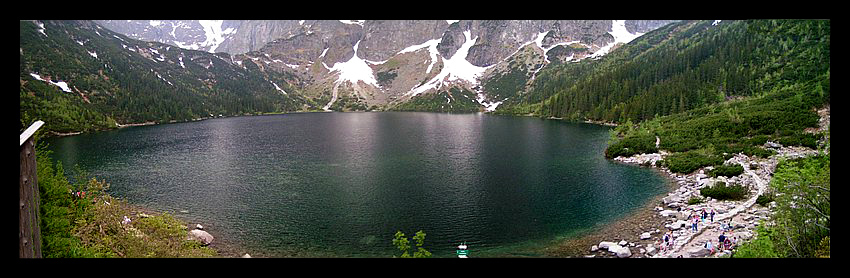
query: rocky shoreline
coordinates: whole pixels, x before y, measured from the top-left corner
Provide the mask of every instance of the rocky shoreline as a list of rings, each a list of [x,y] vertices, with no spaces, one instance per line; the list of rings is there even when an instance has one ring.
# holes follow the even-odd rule
[[[718,252],[712,255],[702,245],[708,240],[715,246],[721,233],[738,239],[739,243],[752,239],[759,222],[770,218],[771,214],[770,208],[755,204],[755,200],[768,186],[773,173],[780,160],[807,156],[817,154],[817,150],[801,147],[786,147],[771,143],[764,146],[776,149],[776,154],[768,158],[751,157],[743,154],[738,154],[724,162],[739,164],[744,167],[744,173],[734,177],[728,178],[721,176],[713,178],[706,174],[711,167],[704,167],[686,175],[674,173],[665,168],[655,166],[655,162],[664,158],[669,153],[640,154],[629,157],[618,157],[613,160],[620,162],[654,168],[669,179],[670,191],[664,196],[659,196],[649,201],[646,205],[624,217],[597,229],[593,233],[579,238],[567,240],[556,245],[545,248],[544,255],[556,257],[570,257],[597,258],[602,257],[639,258],[644,257],[661,258],[721,256],[730,252]],[[698,190],[718,182],[742,184],[750,189],[746,199],[739,201],[721,201],[701,196]],[[715,211],[714,221],[701,222],[698,226],[698,231],[692,233],[690,222],[686,221],[690,213],[703,210]],[[664,233],[672,230],[674,244],[667,250],[661,252],[660,247]],[[693,197],[702,198],[704,202],[688,205],[688,200]],[[732,225],[732,230],[724,231],[722,225]]]

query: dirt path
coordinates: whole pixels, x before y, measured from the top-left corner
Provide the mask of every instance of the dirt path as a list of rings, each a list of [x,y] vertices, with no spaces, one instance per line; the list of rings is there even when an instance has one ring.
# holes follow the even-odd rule
[[[719,224],[726,220],[731,219],[733,223],[741,223],[745,221],[740,217],[735,218],[742,212],[750,208],[764,191],[767,185],[755,172],[751,171],[746,164],[740,161],[735,161],[745,168],[745,173],[752,176],[757,186],[757,194],[753,194],[749,199],[725,213],[715,215],[713,222],[709,222],[704,226],[701,222],[698,231],[676,238],[673,247],[665,252],[661,252],[652,257],[677,257],[681,255],[683,257],[690,257],[691,252],[697,248],[702,248],[706,241],[709,241],[716,246],[718,242],[718,237],[724,232]],[[727,236],[731,236],[731,232],[727,232]]]

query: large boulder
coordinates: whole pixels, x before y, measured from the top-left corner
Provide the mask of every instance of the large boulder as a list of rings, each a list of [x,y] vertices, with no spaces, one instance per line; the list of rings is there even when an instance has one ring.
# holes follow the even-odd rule
[[[659,213],[659,214],[665,217],[675,217],[679,214],[677,211],[671,210],[664,210]]]
[[[650,247],[646,247],[646,253],[648,256],[652,256],[656,254],[657,253],[657,249],[653,246],[648,246]]]
[[[692,258],[704,257],[710,255],[710,250],[705,248],[701,246],[697,246],[699,247],[694,247],[687,250],[689,256]]]
[[[686,227],[690,227],[690,223],[687,221],[681,220],[677,220],[677,221],[671,224],[668,224],[664,226],[672,230],[677,230]]]
[[[194,229],[189,232],[188,240],[195,240],[199,241],[204,245],[208,245],[215,239],[212,235],[205,231],[197,229]]]
[[[612,245],[608,247],[608,251],[614,253],[617,257],[622,258],[630,257],[632,255],[630,250],[628,247],[616,245]]]
[[[685,201],[684,197],[680,196],[682,195],[677,194],[673,193],[675,194],[672,194],[663,198],[662,197],[662,202],[667,205],[669,206],[669,204],[674,203],[680,203]]]
[[[609,249],[610,246],[618,246],[617,243],[611,242],[603,241],[599,243],[598,246],[599,249]]]

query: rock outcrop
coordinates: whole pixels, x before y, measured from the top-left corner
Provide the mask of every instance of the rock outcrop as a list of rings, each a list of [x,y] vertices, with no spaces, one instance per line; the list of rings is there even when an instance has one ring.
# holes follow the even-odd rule
[[[212,235],[205,231],[197,229],[190,230],[188,235],[187,240],[195,240],[200,242],[204,245],[208,245],[213,242],[214,238]]]

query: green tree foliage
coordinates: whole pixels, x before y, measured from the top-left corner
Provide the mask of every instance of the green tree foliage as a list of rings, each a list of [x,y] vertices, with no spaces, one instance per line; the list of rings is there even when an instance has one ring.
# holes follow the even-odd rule
[[[392,243],[395,246],[401,251],[404,252],[399,256],[402,258],[429,258],[432,254],[423,247],[426,234],[421,230],[414,235],[413,239],[416,243],[417,249],[411,256],[409,252],[411,248],[410,242],[401,231],[397,231],[394,236]]]
[[[585,59],[578,63],[552,64],[539,72],[523,102],[541,104],[535,112],[544,117],[555,117],[578,120],[589,119],[619,122],[629,119],[641,121],[652,118],[656,115],[670,115],[739,97],[766,95],[776,88],[814,79],[829,71],[830,20],[747,20],[743,21],[724,21],[715,27],[711,21],[682,21],[652,31],[619,48],[598,60]],[[821,84],[812,92],[817,95],[816,102],[829,101],[829,84]],[[505,109],[518,110],[508,107],[517,103],[507,102]]]
[[[804,257],[808,258],[822,256],[818,252],[823,249],[821,242],[830,235],[830,165],[829,154],[783,161],[778,165],[770,184],[771,188],[776,192],[777,209],[773,219],[776,229],[777,247],[789,257]],[[828,238],[827,240],[826,250],[828,250]]]
[[[482,110],[482,105],[477,102],[475,93],[462,88],[453,87],[448,90],[442,90],[435,93],[421,94],[413,97],[407,101],[389,109],[392,111],[417,111],[440,112],[478,112]]]
[[[744,243],[737,247],[731,258],[780,258],[785,257],[783,253],[775,247],[776,238],[775,237],[775,228],[762,225],[758,225],[756,229],[757,236],[751,241]]]
[[[134,40],[101,27],[90,21],[40,21],[44,26],[44,35],[33,21],[21,21],[20,98],[22,124],[34,120],[44,120],[47,124],[44,129],[60,132],[86,131],[115,128],[117,123],[125,124],[130,123],[184,121],[221,114],[230,115],[294,111],[315,106],[314,102],[297,94],[298,88],[289,84],[299,82],[293,75],[261,70],[248,58],[239,67],[228,54],[186,50],[159,43]],[[60,91],[58,87],[31,77],[31,73],[39,74],[42,78],[67,82],[72,92]],[[285,94],[275,88],[275,84],[289,94]]]

